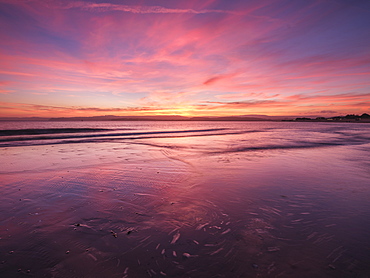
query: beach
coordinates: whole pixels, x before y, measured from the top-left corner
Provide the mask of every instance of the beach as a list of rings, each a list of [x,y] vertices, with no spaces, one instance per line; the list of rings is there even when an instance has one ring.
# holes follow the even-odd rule
[[[273,277],[370,277],[370,202],[370,124],[332,123],[255,122],[45,122],[29,123],[0,123],[2,134],[0,144],[1,161],[0,222],[0,277]]]

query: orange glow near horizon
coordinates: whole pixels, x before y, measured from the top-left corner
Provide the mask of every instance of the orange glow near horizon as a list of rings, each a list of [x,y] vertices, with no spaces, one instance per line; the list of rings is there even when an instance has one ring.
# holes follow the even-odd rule
[[[159,115],[210,116],[265,115],[279,116],[359,114],[370,112],[370,37],[370,10],[367,4],[315,1],[296,3],[288,1],[220,1],[180,1],[164,3],[160,1],[141,1],[140,5],[126,5],[112,1],[97,3],[90,1],[45,1],[38,0],[20,1],[0,0],[0,25],[8,28],[0,28],[0,117],[63,117],[108,115],[127,116]]]

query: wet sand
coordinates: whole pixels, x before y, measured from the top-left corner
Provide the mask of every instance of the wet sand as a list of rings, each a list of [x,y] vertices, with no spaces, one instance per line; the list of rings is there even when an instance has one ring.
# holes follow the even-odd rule
[[[369,166],[349,158],[365,155],[361,146],[290,150],[207,153],[181,148],[184,144],[196,146],[200,139],[179,138],[171,139],[143,140],[134,144],[124,140],[111,143],[91,143],[1,148],[2,161],[1,177],[0,276],[5,277],[308,277],[370,277],[370,255]]]

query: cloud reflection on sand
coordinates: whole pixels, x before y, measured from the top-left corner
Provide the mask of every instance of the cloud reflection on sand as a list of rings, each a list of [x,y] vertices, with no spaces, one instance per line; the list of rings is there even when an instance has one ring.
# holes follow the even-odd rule
[[[340,132],[339,126],[307,125],[298,131],[278,123],[264,123],[264,131],[213,136],[190,136],[178,138],[144,138],[137,140],[115,140],[108,142],[26,146],[1,148],[2,159],[7,162],[1,170],[2,181],[0,203],[2,214],[0,230],[2,261],[0,272],[8,277],[15,277],[19,273],[50,277],[101,277],[102,273],[111,277],[221,277],[259,277],[274,276],[295,277],[337,277],[370,273],[366,262],[370,256],[363,243],[367,241],[369,209],[369,173],[355,158],[361,158],[367,164],[368,143],[352,139],[367,136],[365,131],[349,125]],[[242,146],[274,143],[284,145],[291,138],[298,141],[298,135],[307,138],[306,142],[319,141],[320,136],[312,136],[312,132],[320,132],[323,140],[342,143],[316,148],[257,148],[246,151],[234,151]]]

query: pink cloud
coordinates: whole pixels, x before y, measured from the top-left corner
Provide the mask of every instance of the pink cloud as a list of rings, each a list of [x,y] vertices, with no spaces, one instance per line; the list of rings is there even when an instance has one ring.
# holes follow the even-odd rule
[[[265,99],[278,98],[282,95],[278,94],[259,93],[238,93],[236,94],[231,94],[217,95],[215,96],[219,99],[259,99]]]
[[[203,84],[206,85],[213,85],[214,83],[218,83],[218,81],[228,79],[233,77],[237,75],[238,74],[223,74],[225,75],[220,75],[212,77],[206,80]]]
[[[3,89],[0,89],[0,94],[9,94],[14,92],[15,91]]]

